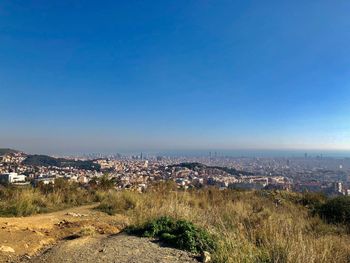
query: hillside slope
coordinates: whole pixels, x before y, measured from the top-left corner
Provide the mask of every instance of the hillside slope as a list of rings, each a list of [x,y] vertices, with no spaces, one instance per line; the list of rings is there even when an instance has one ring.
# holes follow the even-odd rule
[[[95,163],[94,162],[89,160],[85,161],[79,160],[75,160],[60,158],[55,158],[50,156],[44,155],[29,155],[23,162],[23,164],[33,166],[44,166],[49,167],[47,166],[66,167],[71,167],[79,169],[92,170],[100,170],[100,165]]]
[[[18,151],[13,149],[7,148],[0,148],[0,156],[11,153],[16,153],[20,151]]]
[[[313,213],[312,207],[323,199],[316,195],[304,195],[292,192],[276,191],[243,191],[227,190],[221,191],[215,188],[182,191],[176,189],[176,184],[169,182],[153,186],[143,193],[128,191],[97,191],[95,196],[100,202],[98,206],[82,207],[73,208],[65,211],[20,218],[0,218],[0,247],[7,251],[0,252],[0,259],[14,259],[18,256],[31,255],[48,245],[63,241],[58,246],[35,259],[39,261],[43,259],[61,262],[58,257],[78,257],[80,252],[70,252],[68,248],[78,245],[85,240],[91,240],[91,247],[87,246],[85,252],[88,254],[98,248],[103,251],[97,257],[102,261],[115,253],[130,253],[130,262],[143,262],[136,259],[147,252],[139,253],[137,246],[124,247],[121,252],[116,251],[117,241],[138,240],[130,237],[123,237],[105,240],[103,235],[116,233],[130,225],[137,227],[147,225],[154,219],[166,216],[179,220],[192,222],[196,227],[203,229],[213,236],[216,244],[211,252],[212,259],[218,263],[254,263],[261,262],[302,263],[348,263],[350,258],[350,236],[346,224],[328,224]],[[22,209],[52,196],[45,197],[37,192],[28,192],[28,198],[16,200],[13,196],[15,208]],[[184,237],[193,237],[193,229],[190,225]],[[65,197],[72,198],[78,192],[66,192]],[[79,239],[87,235],[92,236],[97,240]],[[73,242],[69,242],[67,237],[78,238]],[[104,252],[102,244],[108,244]],[[350,202],[345,202],[347,208]]]

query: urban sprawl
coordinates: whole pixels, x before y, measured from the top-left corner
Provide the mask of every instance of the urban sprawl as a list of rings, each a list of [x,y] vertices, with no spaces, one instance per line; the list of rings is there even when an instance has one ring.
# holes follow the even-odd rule
[[[93,182],[98,182],[98,177],[107,176],[113,180],[116,189],[128,189],[142,192],[153,183],[164,181],[174,181],[179,188],[187,189],[213,186],[223,189],[229,188],[240,189],[265,189],[272,190],[277,189],[282,190],[323,192],[327,195],[350,195],[350,158],[334,158],[319,156],[306,156],[289,158],[263,158],[215,156],[191,157],[146,156],[142,154],[127,156],[123,156],[119,154],[107,156],[97,155],[92,155],[81,157],[75,157],[55,158],[46,156],[30,155],[16,151],[10,151],[0,155],[0,182],[3,187],[7,185],[36,187],[40,184],[54,184],[56,178],[62,178],[88,186]]]

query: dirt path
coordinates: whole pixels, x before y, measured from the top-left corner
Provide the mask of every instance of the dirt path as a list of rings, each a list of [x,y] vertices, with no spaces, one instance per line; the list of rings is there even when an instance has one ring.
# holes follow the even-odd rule
[[[135,237],[117,233],[126,226],[128,222],[127,218],[121,215],[111,216],[93,209],[97,205],[90,205],[65,210],[57,212],[26,217],[0,218],[0,262],[30,262],[37,263],[46,262],[50,263],[71,262],[91,262],[96,263],[100,262],[141,263],[149,263],[160,262],[164,263],[187,262],[198,262],[187,253],[179,250],[170,248],[162,247],[148,239]],[[71,236],[76,238],[72,240],[66,238]],[[93,236],[90,232],[92,228]]]
[[[66,237],[78,233],[87,226],[91,226],[100,234],[114,234],[119,233],[122,228],[126,225],[127,219],[121,215],[111,216],[93,209],[97,205],[91,205],[87,206],[83,206],[47,214],[43,214],[27,217],[22,217],[0,218],[0,262],[12,262],[19,258],[26,256],[33,256],[41,250],[54,244]]]
[[[52,263],[65,262],[69,263],[78,262],[97,263],[101,262],[136,263],[151,263],[160,262],[165,263],[188,262],[198,262],[187,253],[186,252],[171,248],[163,247],[147,238],[141,238],[127,235],[122,233],[117,235],[111,236],[85,237],[63,242],[47,251],[41,255],[25,262],[40,263]]]

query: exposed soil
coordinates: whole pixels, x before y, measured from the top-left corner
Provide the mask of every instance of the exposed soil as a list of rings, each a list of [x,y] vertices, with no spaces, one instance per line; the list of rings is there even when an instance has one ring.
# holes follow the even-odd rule
[[[20,217],[0,218],[0,262],[13,262],[19,258],[28,257],[35,255],[42,250],[55,244],[64,238],[78,233],[87,226],[92,226],[100,234],[114,234],[119,233],[122,228],[127,224],[127,218],[120,215],[111,216],[93,209],[95,205],[78,207],[57,212],[26,217]]]
[[[100,262],[137,263],[151,263],[160,262],[165,263],[188,262],[199,262],[183,251],[171,248],[163,247],[149,239],[130,236],[122,233],[117,235],[111,236],[85,237],[63,242],[39,256],[24,262],[43,263],[47,263],[68,262],[66,263],[81,262],[93,263]]]
[[[89,205],[52,213],[25,217],[0,218],[0,262],[32,262],[36,263],[45,262],[51,263],[70,262],[94,262],[147,263],[160,262],[164,263],[187,262],[199,262],[189,254],[183,251],[171,248],[163,247],[159,244],[149,239],[130,236],[119,232],[126,226],[128,222],[127,218],[121,215],[111,216],[94,209],[95,205]]]

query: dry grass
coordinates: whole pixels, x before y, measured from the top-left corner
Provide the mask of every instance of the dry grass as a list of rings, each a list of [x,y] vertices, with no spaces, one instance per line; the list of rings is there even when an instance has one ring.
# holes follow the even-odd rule
[[[88,226],[83,226],[80,230],[78,234],[78,236],[83,236],[81,237],[88,236],[92,236],[96,235],[97,231],[95,227],[90,225],[86,225]]]
[[[350,238],[345,227],[326,224],[317,217],[311,216],[307,208],[299,204],[303,197],[297,193],[253,191],[247,192],[211,189],[179,191],[171,184],[161,184],[142,194],[128,191],[103,191],[91,192],[69,184],[51,189],[6,189],[0,191],[0,215],[12,215],[21,216],[57,210],[64,208],[94,201],[101,201],[100,209],[110,214],[120,213],[127,216],[131,224],[140,225],[150,220],[163,216],[169,216],[175,219],[186,219],[207,230],[217,238],[218,248],[212,256],[215,262],[246,262],[307,263],[350,262]],[[81,234],[88,234],[93,233],[93,229],[84,229]]]
[[[162,216],[170,216],[177,219],[184,219],[192,221],[197,225],[203,227],[216,236],[218,241],[218,248],[213,256],[214,262],[288,262],[293,263],[350,262],[349,235],[340,227],[336,227],[326,224],[318,218],[310,216],[307,209],[296,204],[297,194],[289,193],[221,191],[214,189],[186,191],[177,191],[170,185],[161,185],[152,191],[142,194],[127,191],[112,193],[101,203],[101,209],[108,206],[113,207],[114,212],[126,214],[134,225],[142,224],[148,220]]]
[[[76,186],[67,182],[65,186],[60,188],[53,188],[46,192],[38,188],[5,188],[0,190],[0,216],[28,216],[33,214],[49,212],[55,211],[92,202],[96,200],[96,194]]]

